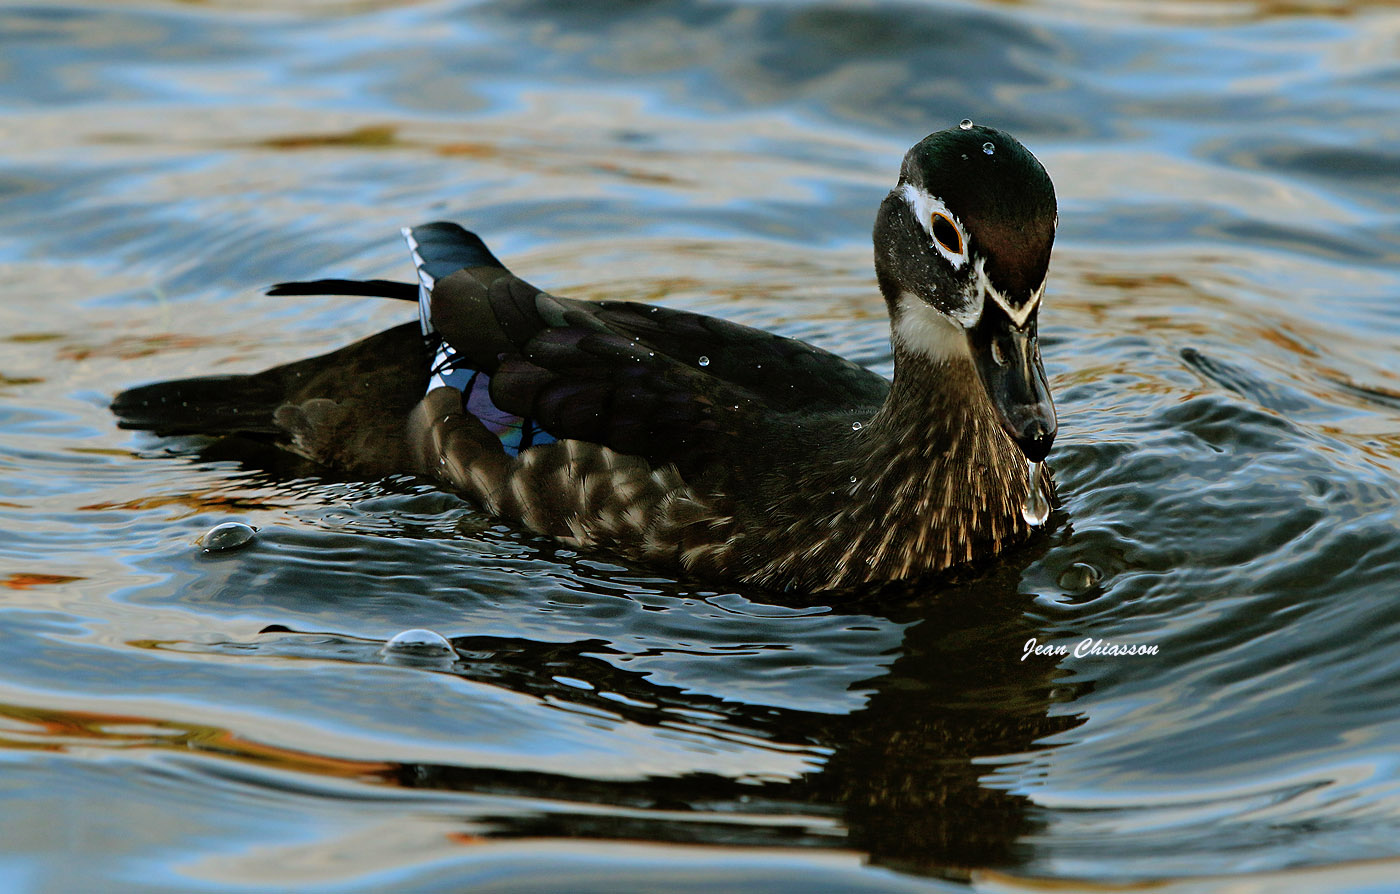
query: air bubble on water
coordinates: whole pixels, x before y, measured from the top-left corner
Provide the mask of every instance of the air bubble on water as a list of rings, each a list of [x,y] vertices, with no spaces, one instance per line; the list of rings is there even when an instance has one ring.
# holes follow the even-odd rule
[[[852,423],[851,427],[853,431],[860,431],[863,427],[863,422],[856,421]]]
[[[1044,525],[1050,515],[1050,506],[1048,498],[1041,486],[1041,463],[1032,461],[1027,464],[1030,481],[1029,492],[1021,507],[1023,519],[1032,526],[1039,526]]]
[[[253,540],[257,529],[240,522],[225,522],[214,527],[197,539],[197,543],[205,553],[237,549],[246,545]]]
[[[995,145],[991,142],[985,142],[982,147],[984,154],[989,155],[993,155],[995,151]]]
[[[387,641],[380,651],[387,661],[398,664],[435,664],[454,661],[460,657],[447,639],[437,632],[427,629],[415,628],[400,632]]]
[[[970,130],[974,125],[973,121],[969,118],[965,118],[958,125],[961,130]]]
[[[1075,562],[1068,566],[1058,577],[1058,583],[1061,589],[1070,594],[1078,594],[1086,592],[1101,581],[1101,573],[1091,565],[1081,562]]]
[[[698,365],[702,367],[707,367],[710,363],[710,359],[706,355],[701,355],[698,360]]]
[[[432,652],[443,654],[454,651],[450,643],[446,638],[434,631],[423,628],[415,628],[400,632],[391,638],[383,647],[387,650],[400,650],[422,652]]]

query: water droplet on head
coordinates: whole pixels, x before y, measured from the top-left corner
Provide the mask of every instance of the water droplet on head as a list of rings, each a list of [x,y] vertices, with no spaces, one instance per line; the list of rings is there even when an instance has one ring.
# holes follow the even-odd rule
[[[853,422],[851,427],[853,431],[860,431],[863,427],[863,423],[858,421]]]
[[[989,155],[993,155],[995,151],[995,145],[991,142],[985,142],[982,147],[984,154]]]
[[[702,367],[709,366],[710,360],[706,355],[701,355],[698,359],[698,365]]]
[[[958,125],[961,130],[970,130],[974,125],[973,121],[969,118],[965,118]]]
[[[1028,462],[1029,491],[1021,507],[1023,519],[1030,525],[1038,527],[1045,524],[1050,514],[1050,506],[1048,498],[1041,486],[1041,462]]]
[[[246,524],[239,522],[226,522],[213,527],[196,541],[202,548],[205,553],[236,549],[244,546],[253,540],[256,529]]]

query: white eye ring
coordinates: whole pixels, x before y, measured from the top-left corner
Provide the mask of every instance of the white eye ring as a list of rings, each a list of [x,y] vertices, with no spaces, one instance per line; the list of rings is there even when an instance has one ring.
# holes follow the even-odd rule
[[[961,269],[968,261],[968,239],[965,231],[958,219],[946,206],[942,200],[911,184],[905,184],[901,190],[914,215],[929,237],[931,246],[957,269]]]
[[[936,211],[931,214],[929,225],[929,230],[935,241],[950,254],[961,255],[963,242],[961,231],[951,217],[941,212]]]

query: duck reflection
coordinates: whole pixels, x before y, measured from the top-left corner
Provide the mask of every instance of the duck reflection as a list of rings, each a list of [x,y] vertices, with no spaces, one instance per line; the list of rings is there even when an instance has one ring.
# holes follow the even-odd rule
[[[916,591],[882,592],[832,609],[907,625],[900,652],[884,674],[857,685],[871,694],[864,708],[844,716],[742,703],[663,686],[607,660],[619,654],[603,639],[550,644],[500,637],[462,637],[451,641],[462,659],[452,670],[463,677],[654,727],[675,723],[678,717],[715,733],[808,748],[820,767],[797,778],[756,783],[706,773],[617,781],[554,774],[496,768],[400,764],[390,781],[401,786],[550,799],[555,803],[537,812],[472,818],[500,837],[594,837],[730,845],[850,847],[868,853],[870,862],[907,872],[954,876],[971,867],[1010,867],[1020,862],[1017,841],[1035,828],[1027,798],[983,783],[999,757],[1031,751],[1045,737],[1074,727],[1078,721],[1054,706],[1070,696],[1049,659],[1022,659],[1023,644],[1038,631],[1023,615],[1027,597],[1019,593],[1020,563],[1005,563],[974,577]],[[587,680],[593,689],[582,689],[561,680]]]

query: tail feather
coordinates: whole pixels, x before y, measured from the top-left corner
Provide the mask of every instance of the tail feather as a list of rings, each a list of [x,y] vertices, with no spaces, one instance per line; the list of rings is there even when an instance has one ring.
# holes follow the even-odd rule
[[[148,430],[161,435],[203,435],[249,438],[282,448],[321,464],[368,475],[416,470],[417,454],[407,448],[405,439],[410,416],[428,389],[430,376],[455,369],[456,361],[433,331],[430,296],[436,282],[464,269],[503,266],[477,236],[455,224],[438,221],[402,231],[413,255],[418,282],[334,279],[275,284],[267,294],[277,296],[334,294],[391,298],[419,303],[420,320],[393,328],[335,352],[248,375],[207,376],[145,385],[120,393],[111,406],[123,428]],[[525,420],[511,417],[521,447],[544,440]]]
[[[150,430],[158,434],[198,434],[247,437],[272,443],[322,464],[373,475],[411,470],[411,456],[403,440],[407,420],[426,390],[430,362],[429,347],[416,322],[397,326],[334,352],[248,375],[202,377],[143,385],[118,394],[111,407],[123,428]]]
[[[279,381],[263,374],[210,376],[156,383],[129,389],[117,395],[111,406],[121,428],[147,430],[159,435],[214,434],[276,435],[281,433],[274,421],[276,408],[287,399]]]
[[[265,293],[270,296],[332,295],[380,297],[409,301],[418,301],[418,288],[416,284],[377,279],[364,281],[340,279],[324,279],[315,281],[277,283]]]

